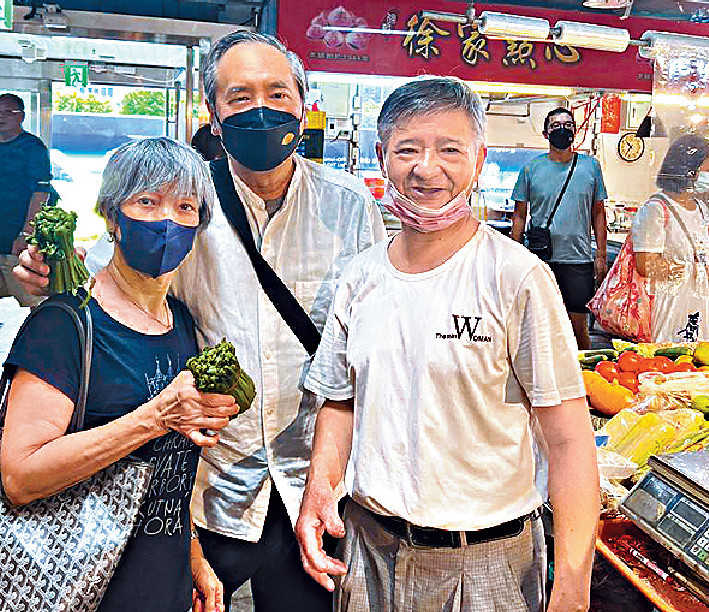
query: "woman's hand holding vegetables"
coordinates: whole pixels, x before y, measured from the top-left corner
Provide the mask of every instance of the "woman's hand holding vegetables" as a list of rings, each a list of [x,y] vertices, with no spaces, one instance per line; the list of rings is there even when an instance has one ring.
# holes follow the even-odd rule
[[[229,424],[229,417],[239,412],[239,407],[233,396],[200,392],[195,388],[193,375],[188,371],[182,371],[163,391],[146,405],[150,407],[155,424],[162,434],[172,429],[191,439],[194,443],[203,446],[214,446],[218,440],[218,435],[206,435],[200,431],[206,429],[216,432]]]

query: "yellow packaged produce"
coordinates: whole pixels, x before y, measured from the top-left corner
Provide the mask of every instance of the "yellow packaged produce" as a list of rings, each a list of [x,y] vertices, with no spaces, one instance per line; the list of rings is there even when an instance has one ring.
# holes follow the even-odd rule
[[[703,449],[709,439],[709,428],[703,428],[680,439],[676,439],[671,445],[663,450],[663,453],[669,454],[679,452],[698,450]]]
[[[608,445],[608,449],[632,460],[640,466],[646,462],[650,455],[660,452],[664,448],[671,444],[675,437],[676,433],[675,427],[667,423],[656,413],[648,413],[641,416],[635,424],[616,444]]]
[[[673,410],[665,410],[657,413],[664,422],[675,427],[676,435],[674,442],[678,441],[694,434],[706,428],[709,424],[705,419],[703,414],[691,408],[681,408]]]
[[[609,435],[609,446],[618,442],[635,424],[639,420],[641,415],[630,409],[624,409],[610,419],[599,432]]]
[[[643,437],[632,449],[628,449],[627,454],[622,454],[636,463],[641,467],[645,465],[651,455],[660,454],[671,444],[675,437],[675,430],[672,426],[663,423],[652,432],[650,436]]]

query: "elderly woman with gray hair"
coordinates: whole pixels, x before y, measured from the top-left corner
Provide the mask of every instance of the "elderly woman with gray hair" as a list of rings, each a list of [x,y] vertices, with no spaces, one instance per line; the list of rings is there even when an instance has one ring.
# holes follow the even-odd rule
[[[214,195],[208,171],[198,154],[186,146],[164,137],[131,142],[114,151],[106,167],[97,206],[117,247],[108,265],[97,273],[88,306],[93,322],[93,354],[83,431],[66,435],[79,390],[81,349],[72,318],[57,308],[41,310],[30,322],[16,342],[6,362],[15,372],[9,396],[0,463],[5,494],[15,504],[25,504],[65,489],[130,454],[155,464],[151,486],[141,505],[138,522],[100,604],[99,612],[138,611],[184,612],[191,608],[212,611],[223,610],[221,585],[202,555],[198,540],[191,538],[189,503],[201,446],[214,446],[219,435],[204,435],[203,428],[218,432],[239,409],[230,396],[198,393],[190,373],[183,370],[187,359],[198,351],[193,319],[183,304],[167,294],[176,267],[190,253],[195,235],[208,222]]]

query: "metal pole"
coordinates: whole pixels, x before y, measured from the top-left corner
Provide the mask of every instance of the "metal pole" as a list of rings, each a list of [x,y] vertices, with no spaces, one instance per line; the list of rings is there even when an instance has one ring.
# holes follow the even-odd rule
[[[48,148],[51,146],[52,118],[52,81],[43,79],[38,82],[39,98],[39,136]]]
[[[185,142],[190,143],[193,133],[193,104],[194,74],[193,60],[194,54],[194,48],[191,46],[186,46],[186,67],[185,90],[186,99],[185,104]]]
[[[165,91],[165,136],[169,136],[170,112],[170,88],[166,86]]]
[[[174,127],[174,138],[179,141],[180,107],[180,103],[181,85],[178,79],[175,83],[175,104]]]

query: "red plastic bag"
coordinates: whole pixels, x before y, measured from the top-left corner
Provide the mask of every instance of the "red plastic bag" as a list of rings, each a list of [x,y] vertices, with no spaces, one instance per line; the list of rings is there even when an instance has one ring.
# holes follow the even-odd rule
[[[592,299],[587,306],[603,328],[612,333],[639,342],[651,342],[651,319],[652,297],[648,292],[646,279],[637,272],[631,235],[629,232],[613,265]]]

